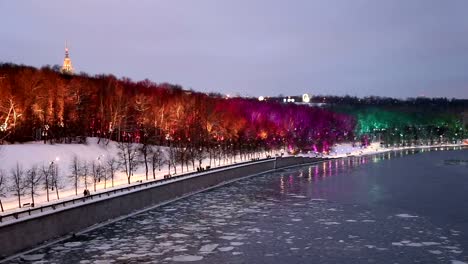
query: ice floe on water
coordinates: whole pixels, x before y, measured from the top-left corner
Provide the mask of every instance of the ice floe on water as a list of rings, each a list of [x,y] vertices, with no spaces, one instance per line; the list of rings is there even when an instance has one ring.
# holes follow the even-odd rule
[[[338,222],[323,222],[324,225],[340,225],[340,223]]]
[[[227,240],[233,240],[237,238],[237,236],[220,236],[219,238]]]
[[[218,250],[224,252],[233,250],[235,248],[232,246],[228,246],[226,247],[222,247],[218,248]]]
[[[180,255],[172,257],[172,260],[178,262],[186,262],[199,261],[203,259],[203,256],[189,255]]]
[[[45,254],[32,254],[28,255],[23,255],[22,254],[21,259],[28,261],[38,261],[44,258]]]
[[[319,263],[327,257],[337,258],[334,263],[359,263],[361,257],[369,252],[375,263],[386,263],[390,258],[392,262],[411,263],[415,255],[421,263],[448,263],[455,259],[462,261],[467,258],[462,248],[455,240],[460,232],[454,229],[439,229],[423,218],[407,214],[399,214],[399,211],[377,212],[354,205],[345,205],[334,202],[330,199],[317,198],[311,193],[301,190],[300,185],[281,191],[278,177],[256,177],[204,193],[197,194],[166,207],[157,208],[105,226],[61,243],[41,249],[34,253],[43,256],[39,259],[51,263],[109,263],[113,261],[120,263],[151,263],[196,262],[209,264],[230,262],[235,263],[261,263],[263,257],[268,257],[268,263],[283,263],[291,259],[290,263],[303,263],[304,258],[315,259]],[[290,184],[301,184],[299,180]]]
[[[177,238],[181,238],[188,237],[188,235],[179,233],[174,233],[176,234],[171,234],[171,237]]]
[[[421,243],[425,246],[432,246],[439,245],[442,243],[434,242],[423,242]]]
[[[63,245],[66,247],[78,247],[82,245],[82,242],[68,242]]]
[[[209,253],[216,249],[217,248],[219,244],[206,244],[201,247],[199,251],[203,253]]]
[[[404,214],[399,214],[395,215],[396,217],[405,218],[418,218],[418,216],[414,215],[409,215],[411,214],[402,213]]]
[[[147,225],[152,223],[154,222],[149,219],[141,221],[136,221],[137,223],[143,225]]]

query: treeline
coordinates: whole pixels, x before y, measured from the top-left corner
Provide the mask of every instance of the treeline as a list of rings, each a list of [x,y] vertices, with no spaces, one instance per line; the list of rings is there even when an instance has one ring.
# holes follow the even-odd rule
[[[352,106],[363,106],[386,107],[397,109],[405,109],[419,107],[419,108],[423,107],[431,111],[439,111],[455,113],[460,113],[460,112],[468,109],[468,99],[444,98],[436,98],[420,97],[403,99],[375,96],[370,96],[362,98],[349,96],[312,96],[310,101],[320,103],[326,103],[333,106],[341,106],[345,105]]]
[[[355,120],[352,116],[323,109],[299,105],[262,102],[253,99],[237,98],[228,99],[221,96],[207,94],[184,90],[180,86],[163,83],[159,85],[148,80],[134,82],[127,78],[119,79],[111,75],[89,76],[83,73],[78,75],[62,75],[55,69],[49,67],[37,68],[7,64],[1,64],[0,69],[0,140],[8,142],[22,142],[34,140],[55,143],[83,142],[86,137],[100,137],[103,141],[132,142],[153,145],[171,146],[185,149],[189,152],[206,151],[216,148],[235,153],[281,148],[322,151],[327,150],[335,143],[354,139]]]
[[[452,144],[459,143],[464,139],[468,137],[468,123],[462,119],[468,114],[468,107],[464,108],[460,108],[457,106],[448,106],[443,109],[439,106],[429,105],[422,106],[404,105],[382,106],[378,107],[371,105],[360,106],[340,105],[328,106],[335,111],[346,113],[355,117],[356,121],[355,134],[359,138],[366,144],[370,141],[379,141],[386,146],[397,146],[430,145],[448,143]]]

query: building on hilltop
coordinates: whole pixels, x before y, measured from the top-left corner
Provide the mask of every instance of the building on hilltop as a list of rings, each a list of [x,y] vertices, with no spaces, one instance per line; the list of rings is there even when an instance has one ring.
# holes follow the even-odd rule
[[[65,56],[62,68],[61,67],[61,72],[64,74],[73,74],[74,71],[71,60],[69,56],[69,51],[67,43],[65,46]]]
[[[274,97],[261,96],[257,99],[260,101],[266,101],[282,103],[287,104],[291,103],[292,104],[305,105],[319,107],[323,107],[328,104],[325,102],[325,98],[322,99],[318,98],[314,98],[310,95],[307,93],[305,93],[301,95],[297,95],[287,96],[281,95]]]

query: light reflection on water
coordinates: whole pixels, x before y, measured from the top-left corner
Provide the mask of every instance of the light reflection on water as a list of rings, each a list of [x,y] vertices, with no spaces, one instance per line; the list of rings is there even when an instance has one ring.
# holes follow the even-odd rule
[[[466,237],[468,229],[453,223],[451,218],[436,218],[439,212],[444,209],[443,216],[458,213],[458,220],[465,218],[457,206],[449,207],[453,201],[440,198],[428,207],[425,203],[434,196],[443,197],[447,191],[459,199],[468,198],[468,192],[457,191],[456,187],[468,186],[467,181],[460,181],[460,166],[450,166],[429,167],[432,163],[454,156],[466,155],[467,151],[416,154],[419,152],[412,150],[333,160],[316,165],[286,169],[236,182],[227,186],[199,194],[95,230],[71,240],[37,251],[36,254],[45,254],[42,260],[58,263],[104,263],[112,261],[119,263],[167,263],[200,259],[200,263],[312,263],[415,263],[449,263],[453,260],[468,261]],[[433,186],[441,183],[437,175],[445,171],[444,182],[451,185],[436,192]],[[417,172],[421,168],[428,167],[429,171]]]

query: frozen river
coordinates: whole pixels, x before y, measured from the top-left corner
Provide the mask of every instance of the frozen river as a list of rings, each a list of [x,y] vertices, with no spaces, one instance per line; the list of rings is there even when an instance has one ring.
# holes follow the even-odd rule
[[[195,261],[199,263],[436,263],[468,263],[468,149],[448,151],[404,151],[330,161],[313,166],[291,168],[239,181],[221,188],[198,194],[163,207],[158,208],[97,229],[72,239],[36,251],[25,257],[38,260],[42,263],[165,263]],[[17,259],[13,263],[28,262]]]

